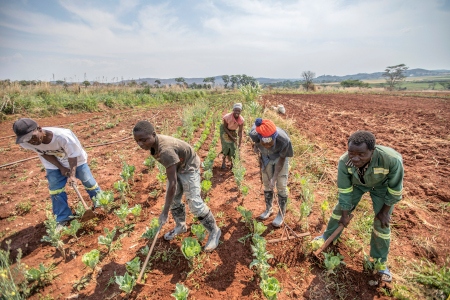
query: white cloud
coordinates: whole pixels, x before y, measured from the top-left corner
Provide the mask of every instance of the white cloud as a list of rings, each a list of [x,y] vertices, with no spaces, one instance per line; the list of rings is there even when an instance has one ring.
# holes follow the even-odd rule
[[[440,1],[399,0],[331,1],[322,0],[312,1],[263,1],[249,0],[197,1],[180,9],[181,4],[176,2],[162,2],[158,4],[136,1],[122,0],[108,3],[106,7],[95,6],[94,2],[58,2],[70,17],[63,20],[44,11],[38,12],[26,9],[27,5],[2,7],[0,22],[0,42],[2,46],[0,53],[1,57],[12,57],[13,53],[25,53],[36,61],[28,63],[45,65],[52,56],[52,62],[46,66],[50,74],[55,67],[63,72],[65,66],[104,76],[151,77],[203,76],[244,73],[252,76],[299,77],[302,70],[308,69],[320,74],[345,74],[383,70],[386,65],[404,62],[413,67],[441,66],[450,69],[449,41],[450,11],[441,9]],[[0,72],[0,77],[7,77],[14,67],[10,61]],[[13,70],[19,76],[29,75],[21,64]]]

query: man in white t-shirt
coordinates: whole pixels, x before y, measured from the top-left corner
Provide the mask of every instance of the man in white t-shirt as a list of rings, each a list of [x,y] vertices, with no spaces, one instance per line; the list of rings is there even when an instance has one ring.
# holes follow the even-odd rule
[[[87,163],[87,154],[78,139],[72,131],[67,129],[52,127],[47,127],[41,128],[34,120],[27,118],[22,118],[13,123],[13,129],[17,137],[16,143],[22,147],[37,152],[42,163],[46,170],[46,176],[48,180],[53,212],[59,225],[66,226],[71,219],[72,213],[67,201],[67,195],[65,191],[66,182],[75,183],[77,178],[82,182],[91,199],[101,191],[97,183],[93,177]]]

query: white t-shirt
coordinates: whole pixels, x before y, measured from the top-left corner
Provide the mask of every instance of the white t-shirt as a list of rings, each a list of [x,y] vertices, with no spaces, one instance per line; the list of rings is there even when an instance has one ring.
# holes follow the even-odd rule
[[[57,167],[41,156],[44,155],[54,155],[64,167],[69,168],[68,158],[72,158],[77,157],[77,166],[87,163],[87,154],[75,134],[69,129],[50,127],[44,127],[41,129],[50,131],[53,133],[53,137],[50,143],[48,144],[33,145],[27,142],[19,144],[24,148],[32,150],[38,153],[42,163],[46,169],[59,169]]]

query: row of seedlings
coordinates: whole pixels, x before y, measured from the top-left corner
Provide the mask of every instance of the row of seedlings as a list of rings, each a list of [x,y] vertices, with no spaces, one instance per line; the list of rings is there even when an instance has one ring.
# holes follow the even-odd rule
[[[211,181],[213,174],[213,170],[214,160],[217,156],[216,146],[220,137],[220,123],[216,121],[214,133],[207,155],[205,159],[202,163],[203,170],[203,176],[204,180],[202,180],[201,184],[201,188],[203,192],[207,195],[210,190],[212,186],[212,181]],[[205,202],[209,202],[209,197],[205,197]]]
[[[260,283],[259,285],[266,299],[275,300],[281,290],[280,284],[276,278],[269,276],[269,272],[270,266],[268,262],[269,259],[273,258],[273,255],[266,250],[266,240],[261,236],[268,227],[252,218],[252,212],[246,209],[242,206],[238,206],[237,209],[242,216],[242,220],[250,231],[250,233],[238,240],[245,243],[245,240],[251,237],[252,243],[251,247],[254,258],[248,267],[251,269],[255,269],[260,279]]]

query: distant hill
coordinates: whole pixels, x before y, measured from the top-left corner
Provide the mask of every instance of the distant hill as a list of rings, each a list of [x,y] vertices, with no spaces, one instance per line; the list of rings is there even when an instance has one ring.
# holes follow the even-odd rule
[[[322,75],[315,78],[313,82],[338,82],[349,79],[358,80],[366,80],[383,78],[382,76],[383,72],[376,72],[374,73],[361,73],[350,75],[339,76],[331,75]],[[415,69],[410,69],[404,72],[407,77],[429,76],[450,75],[450,70],[429,70],[417,68]]]
[[[376,72],[374,73],[361,73],[349,75],[340,76],[332,75],[321,75],[312,80],[319,83],[326,82],[338,82],[349,79],[360,80],[364,80],[377,79],[382,78],[383,72]],[[415,69],[410,69],[405,72],[406,77],[430,76],[450,75],[450,70],[429,70],[417,68]],[[287,81],[302,81],[304,78],[272,78],[258,77],[254,79],[256,79],[259,83],[263,84],[267,84],[280,82]],[[145,81],[151,85],[155,84],[155,80],[160,80],[161,85],[176,84],[175,78],[164,79],[156,78],[141,78],[135,80],[138,84]],[[203,84],[204,78],[184,78],[186,83],[189,84],[195,83],[198,84]],[[217,75],[219,76],[214,76],[215,80],[215,85],[223,85],[222,75]],[[126,80],[125,83],[131,80]]]

